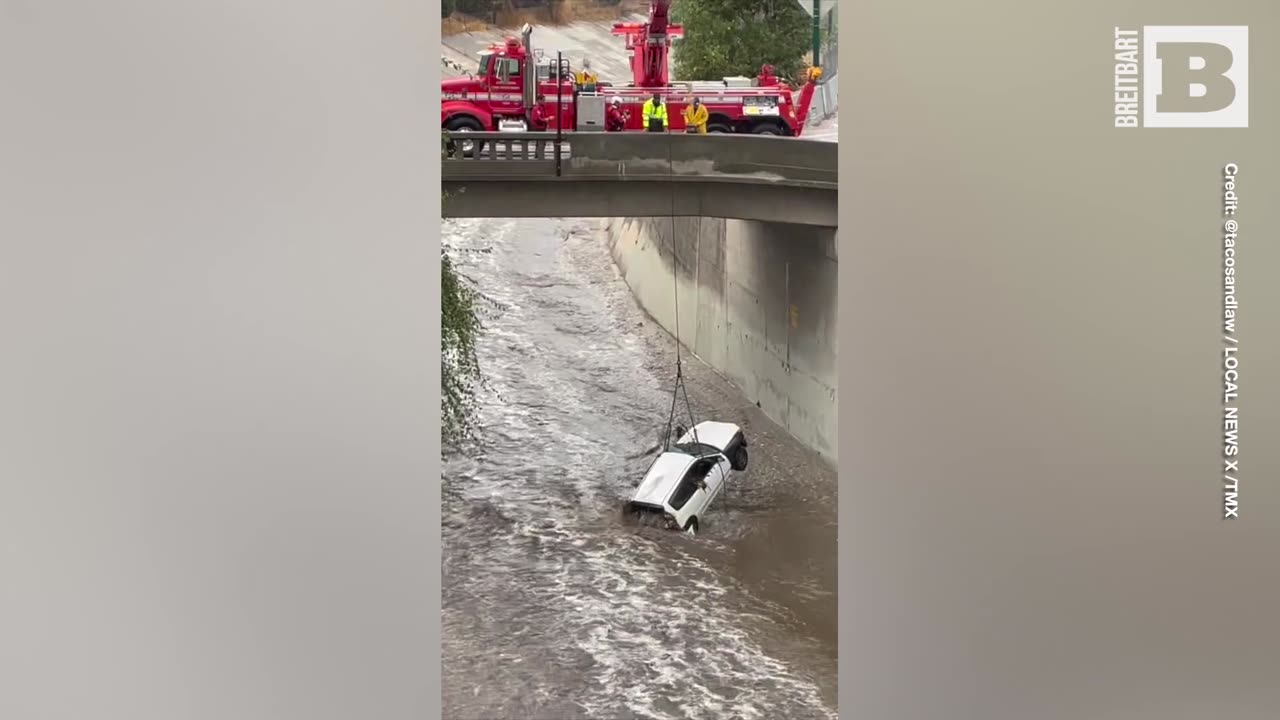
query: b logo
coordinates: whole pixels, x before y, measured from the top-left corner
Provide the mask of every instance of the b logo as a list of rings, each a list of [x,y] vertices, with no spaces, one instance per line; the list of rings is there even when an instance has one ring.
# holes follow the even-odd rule
[[[1142,35],[1143,55],[1143,126],[1168,128],[1248,128],[1248,28],[1244,26],[1145,26]]]

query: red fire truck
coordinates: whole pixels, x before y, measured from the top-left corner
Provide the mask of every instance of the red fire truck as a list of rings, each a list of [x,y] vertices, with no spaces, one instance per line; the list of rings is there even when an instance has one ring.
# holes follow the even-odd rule
[[[796,137],[802,133],[820,73],[816,67],[810,70],[799,92],[765,66],[756,78],[729,78],[708,82],[669,82],[668,57],[671,40],[682,35],[682,26],[668,22],[669,0],[652,0],[647,23],[615,23],[613,34],[625,36],[632,55],[633,81],[623,87],[601,82],[593,87],[577,84],[567,61],[548,59],[531,47],[532,27],[524,25],[519,39],[512,37],[480,54],[479,70],[468,77],[442,81],[442,128],[454,132],[515,130],[604,131],[607,105],[616,97],[629,118],[624,131],[642,131],[641,108],[645,101],[659,93],[667,106],[670,132],[682,132],[685,128],[682,111],[696,96],[708,110],[708,133],[747,133]]]

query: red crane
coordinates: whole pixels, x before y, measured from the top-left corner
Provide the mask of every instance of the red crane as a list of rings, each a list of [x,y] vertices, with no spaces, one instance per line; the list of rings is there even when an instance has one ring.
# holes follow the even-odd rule
[[[633,81],[636,87],[642,88],[665,87],[669,85],[668,59],[672,40],[683,36],[683,26],[670,22],[669,13],[671,0],[651,0],[647,22],[641,23],[615,23],[611,33],[626,37],[626,48],[632,52],[632,63]]]

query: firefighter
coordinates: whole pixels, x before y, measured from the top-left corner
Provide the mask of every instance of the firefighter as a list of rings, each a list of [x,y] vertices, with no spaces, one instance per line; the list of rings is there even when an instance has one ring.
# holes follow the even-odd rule
[[[575,79],[582,92],[591,93],[595,92],[596,86],[598,82],[598,78],[591,70],[589,60],[584,58],[582,62],[582,69],[577,72]]]
[[[761,87],[771,87],[780,85],[779,80],[775,73],[775,67],[770,64],[763,64],[758,79],[758,85]]]
[[[531,120],[530,124],[533,131],[544,131],[548,129],[555,116],[552,110],[549,106],[544,95],[538,95],[535,106],[531,109],[530,116]]]
[[[707,134],[707,125],[709,114],[706,108],[700,103],[700,99],[695,97],[691,104],[687,105],[683,112],[683,118],[686,125],[686,132],[690,133]]]
[[[642,108],[642,117],[645,129],[650,132],[665,132],[669,124],[667,112],[667,107],[663,102],[660,93],[654,93],[651,99],[645,102]]]
[[[614,97],[611,100],[606,112],[606,130],[610,132],[619,132],[625,129],[627,114],[622,110],[620,98]]]

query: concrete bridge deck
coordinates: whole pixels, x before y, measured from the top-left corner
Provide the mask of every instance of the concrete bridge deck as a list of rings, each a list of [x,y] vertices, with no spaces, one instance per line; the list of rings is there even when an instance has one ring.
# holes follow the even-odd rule
[[[838,144],[826,142],[763,136],[624,133],[572,133],[557,140],[555,133],[444,133],[442,137],[442,183],[446,194],[445,217],[706,217],[786,223],[833,228],[837,226]]]

